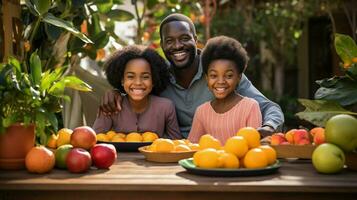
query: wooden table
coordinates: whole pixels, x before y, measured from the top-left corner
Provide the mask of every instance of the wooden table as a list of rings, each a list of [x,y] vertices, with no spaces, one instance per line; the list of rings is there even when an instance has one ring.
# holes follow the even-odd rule
[[[291,200],[326,199],[352,199],[357,200],[357,172],[346,170],[339,174],[333,175],[325,175],[319,174],[314,170],[310,161],[298,161],[290,162],[284,161],[282,166],[277,173],[263,176],[226,178],[220,177],[207,177],[188,174],[183,168],[176,164],[163,164],[147,162],[140,153],[120,153],[117,162],[108,170],[102,170],[92,169],[84,174],[72,174],[65,170],[54,170],[50,173],[42,175],[30,174],[26,171],[0,171],[0,200],[15,199],[34,199],[38,200],[45,199],[77,200],[88,199],[129,199],[133,200],[142,199],[177,199],[194,200],[203,199],[207,200],[241,199],[247,200],[260,199],[287,199]]]

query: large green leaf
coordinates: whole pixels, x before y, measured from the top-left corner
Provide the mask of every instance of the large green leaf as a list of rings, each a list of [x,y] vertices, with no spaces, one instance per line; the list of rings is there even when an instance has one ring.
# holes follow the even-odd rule
[[[94,36],[100,34],[98,33],[102,32],[102,29],[101,28],[99,14],[97,13],[93,13],[91,16],[91,22],[88,22],[87,28],[88,26],[88,32],[90,36]]]
[[[302,112],[297,113],[296,115],[301,119],[308,121],[317,126],[324,127],[327,120],[333,116],[339,114],[344,114],[357,115],[357,113],[351,112],[341,107],[338,103],[333,101],[317,100],[302,99],[298,99],[298,100],[306,109]]]
[[[44,73],[42,79],[40,86],[41,91],[49,90],[52,85],[59,79],[67,68],[68,67],[59,67],[61,68],[57,68],[53,71],[52,72],[49,70]]]
[[[49,8],[50,10],[52,0],[32,0],[34,7],[35,10],[38,11],[39,14],[42,15],[48,12]]]
[[[119,9],[115,9],[111,10],[105,15],[112,20],[119,21],[128,21],[134,19],[134,15],[131,13],[127,11]]]
[[[106,13],[110,11],[113,6],[113,0],[95,0],[95,3],[100,13]]]
[[[107,32],[105,31],[103,31],[101,32],[93,38],[92,39],[94,43],[94,45],[96,49],[100,49],[105,47],[109,41],[109,36]]]
[[[92,91],[92,90],[91,86],[87,84],[87,83],[78,78],[74,76],[66,76],[66,77],[61,80],[65,83],[65,85],[66,87],[81,91]]]
[[[41,81],[42,68],[41,61],[37,53],[37,51],[35,51],[35,52],[31,54],[30,59],[30,63],[31,77],[34,85],[40,85]]]
[[[69,22],[62,19],[56,17],[50,13],[44,14],[43,21],[58,27],[60,27],[70,32],[74,35],[79,38],[83,41],[87,43],[93,43],[89,38],[78,30],[71,24]]]
[[[347,77],[332,77],[334,78],[324,79],[316,81],[321,87],[316,91],[315,95],[315,99],[326,100],[331,100],[335,101],[339,103],[343,106],[351,105],[357,103],[357,82],[352,80]]]
[[[25,4],[31,13],[36,16],[39,16],[40,14],[37,9],[35,9],[33,4],[32,4],[30,0],[26,0],[25,3]]]
[[[335,34],[335,45],[336,51],[339,56],[344,63],[351,63],[352,58],[357,57],[357,46],[355,42],[350,36],[341,34]]]

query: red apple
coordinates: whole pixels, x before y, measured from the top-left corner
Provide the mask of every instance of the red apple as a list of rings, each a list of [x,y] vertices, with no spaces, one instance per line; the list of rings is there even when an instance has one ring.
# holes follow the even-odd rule
[[[294,131],[293,137],[294,141],[294,144],[303,145],[307,144],[311,144],[309,134],[305,129],[298,129]]]
[[[71,135],[71,143],[73,146],[74,147],[82,148],[88,150],[93,147],[96,143],[96,134],[94,130],[91,127],[87,126],[82,126],[74,129],[72,134]]]
[[[283,143],[283,142],[287,142],[287,141],[283,133],[276,133],[272,135],[271,138],[271,145],[279,145]]]
[[[92,148],[90,153],[94,164],[94,166],[95,166],[100,169],[108,169],[115,161],[117,157],[116,149],[115,149],[114,145],[110,144],[97,144],[93,147]]]
[[[293,129],[289,130],[287,133],[286,131],[285,137],[290,144],[294,144],[294,134],[296,130],[297,129]]]
[[[68,170],[73,173],[82,173],[87,171],[90,167],[92,162],[91,159],[89,152],[84,149],[80,148],[73,148],[68,154],[66,158],[66,165]]]

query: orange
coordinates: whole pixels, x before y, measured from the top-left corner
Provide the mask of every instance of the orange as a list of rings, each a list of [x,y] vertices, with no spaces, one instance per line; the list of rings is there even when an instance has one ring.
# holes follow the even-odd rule
[[[198,166],[199,161],[200,162],[202,151],[196,151],[198,152],[194,153],[193,158],[193,163],[196,165],[194,166]]]
[[[185,141],[183,140],[173,140],[173,141],[175,145],[176,146],[181,144],[186,145]]]
[[[259,148],[253,148],[248,151],[244,158],[244,166],[247,168],[263,168],[267,166],[268,165],[268,161],[266,153],[261,149]]]
[[[225,147],[224,145],[224,149],[227,153],[231,153],[233,154],[239,158],[244,157],[248,150],[248,145],[245,139],[241,136],[234,136],[230,138],[226,141]]]
[[[239,168],[239,160],[234,154],[230,153],[228,153],[224,152],[220,154],[218,158],[220,165],[220,167],[225,168]]]
[[[109,136],[103,133],[100,133],[96,135],[97,141],[102,141],[106,142],[110,141]]]
[[[119,133],[115,134],[125,139],[126,138],[126,134],[122,133]]]
[[[168,139],[157,139],[159,140],[155,140],[156,147],[156,151],[159,152],[169,152],[174,151],[175,147],[175,146],[172,140]]]
[[[250,127],[246,127],[242,128],[238,131],[237,136],[243,136],[246,141],[247,141],[249,149],[259,147],[260,145],[260,135],[258,131],[254,128]]]
[[[55,149],[57,148],[57,142],[58,136],[54,134],[52,134],[49,139],[46,146],[50,148]]]
[[[158,139],[158,135],[156,133],[150,132],[145,132],[142,134],[143,142],[152,142],[157,139]]]
[[[189,144],[188,145],[188,146],[191,150],[196,151],[200,150],[200,148],[199,144],[195,144],[191,143]]]
[[[152,145],[148,146],[147,150],[149,151],[156,152],[156,144],[150,144]]]
[[[199,154],[198,154],[199,156],[197,161],[197,167],[206,168],[218,168],[219,166],[219,159],[218,161],[219,154],[216,149],[212,148],[206,148],[208,149],[201,150]]]
[[[106,134],[109,141],[113,139],[112,138],[116,135],[116,132],[112,130],[110,132],[109,130]]]
[[[44,146],[41,146],[37,147],[33,147],[27,154],[25,160],[25,164],[28,171],[32,173],[40,173],[38,174],[46,173],[52,170],[55,164],[55,157],[54,153],[45,147]]]
[[[258,147],[263,150],[266,153],[268,161],[268,165],[270,165],[276,162],[277,156],[277,152],[276,154],[275,148],[274,150],[271,146],[265,145],[260,146]]]
[[[312,129],[311,128],[310,133],[313,137],[314,136],[317,134],[319,134],[319,132],[323,132],[326,130],[324,128],[320,127],[316,127]]]
[[[174,151],[179,152],[184,152],[191,151],[191,149],[185,144],[180,144],[176,146],[175,147]]]
[[[57,143],[57,147],[58,147],[65,144],[70,144],[70,141],[71,135],[73,131],[73,130],[67,128],[63,128],[59,130],[57,134],[58,136]]]
[[[206,134],[202,136],[201,137],[199,141],[199,145],[202,150],[208,148],[213,148],[217,150],[221,149],[221,145],[220,141],[215,138],[212,136],[208,134]]]
[[[141,135],[141,134],[134,132],[130,133],[126,136],[126,142],[142,142],[143,140],[142,136]]]
[[[111,140],[111,142],[125,142],[125,138],[124,138],[118,134],[114,136],[113,137]]]
[[[188,145],[192,143],[187,139],[181,139]]]

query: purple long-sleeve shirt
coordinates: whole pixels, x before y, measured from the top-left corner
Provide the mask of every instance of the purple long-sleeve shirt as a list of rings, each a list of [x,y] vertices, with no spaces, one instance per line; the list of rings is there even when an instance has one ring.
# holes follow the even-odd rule
[[[93,126],[93,129],[98,133],[104,133],[110,130],[113,130],[117,132],[127,133],[134,132],[144,132],[149,131],[157,133],[159,137],[174,139],[180,139],[183,137],[180,132],[177,120],[175,108],[174,104],[170,100],[166,98],[150,95],[150,103],[147,109],[142,113],[138,114],[133,111],[130,105],[129,101],[127,97],[123,97],[122,110],[117,114],[109,116],[105,116],[102,114],[98,114]]]

